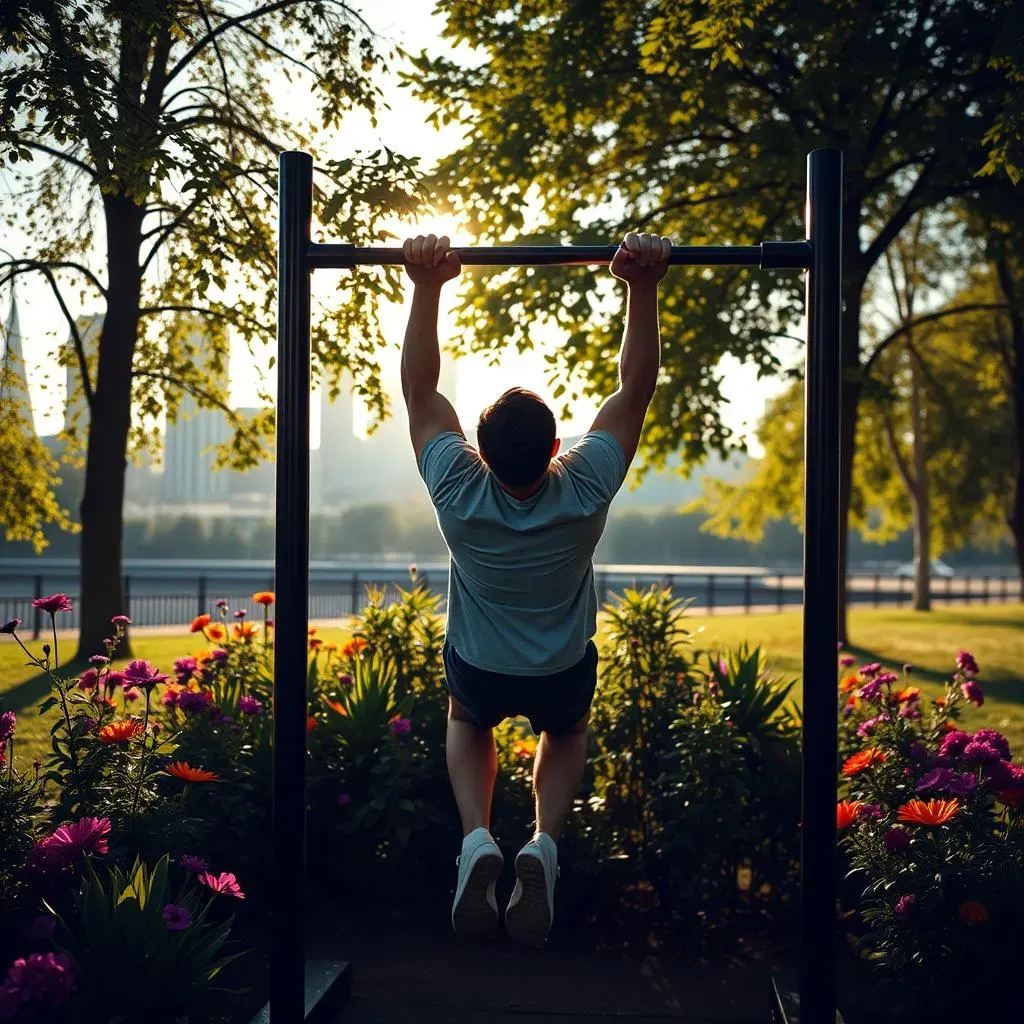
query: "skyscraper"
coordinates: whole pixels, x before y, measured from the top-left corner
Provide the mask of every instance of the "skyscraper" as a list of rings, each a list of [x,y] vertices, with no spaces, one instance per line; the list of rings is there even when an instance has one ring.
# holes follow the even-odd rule
[[[10,306],[4,329],[4,343],[2,361],[3,372],[0,376],[0,403],[21,405],[29,425],[34,429],[32,403],[26,375],[23,351],[23,341],[21,333],[16,295],[12,284]]]

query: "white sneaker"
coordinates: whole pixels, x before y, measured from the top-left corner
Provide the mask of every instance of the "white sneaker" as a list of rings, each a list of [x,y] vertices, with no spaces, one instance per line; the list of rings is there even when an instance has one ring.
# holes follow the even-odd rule
[[[505,918],[506,930],[511,938],[521,944],[534,947],[539,946],[547,939],[553,920],[555,882],[558,874],[556,842],[546,833],[538,833],[517,855],[515,863],[517,882],[507,908]]]
[[[463,839],[462,852],[457,861],[459,867],[458,882],[452,909],[452,926],[459,937],[471,937],[483,935],[495,930],[499,920],[495,891],[496,882],[503,868],[503,856],[487,828],[482,827],[475,830]]]

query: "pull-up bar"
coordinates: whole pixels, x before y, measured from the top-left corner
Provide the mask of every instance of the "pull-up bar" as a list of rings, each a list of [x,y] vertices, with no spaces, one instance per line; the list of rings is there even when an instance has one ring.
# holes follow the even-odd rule
[[[748,246],[673,246],[668,261],[671,265],[706,266],[751,266],[763,269],[792,269],[809,267],[811,248],[808,242],[770,241]],[[552,245],[520,246],[510,245],[489,247],[454,247],[454,251],[465,266],[535,266],[608,264],[619,247],[613,245]],[[402,249],[393,247],[357,247],[353,245],[310,243],[307,259],[317,268],[351,268],[357,266],[405,265]]]
[[[804,241],[767,241],[755,246],[674,246],[671,264],[806,270],[806,314],[803,665],[804,672],[801,861],[800,1020],[808,1024],[835,1021],[836,986],[834,961],[837,728],[837,692],[834,684],[838,630],[839,575],[840,297],[842,153],[821,148],[808,154]],[[292,883],[274,887],[270,1003],[256,1019],[281,1024],[327,1019],[351,982],[347,964],[335,961],[306,962],[304,948],[308,581],[309,543],[310,277],[313,269],[402,264],[400,249],[314,243],[311,239],[313,163],[308,153],[290,152],[280,155],[276,540],[275,563],[277,606],[274,657],[273,845],[276,869]],[[518,246],[456,249],[466,265],[578,265],[610,262],[616,246]],[[786,992],[772,982],[772,1021],[787,1024]]]

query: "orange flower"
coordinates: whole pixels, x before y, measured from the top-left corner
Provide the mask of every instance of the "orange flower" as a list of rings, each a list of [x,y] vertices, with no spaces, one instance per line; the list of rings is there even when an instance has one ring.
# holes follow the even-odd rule
[[[202,632],[206,627],[210,625],[211,617],[209,614],[204,613],[196,617],[192,622],[190,628],[190,632],[195,633]]]
[[[958,814],[961,806],[956,798],[948,800],[933,799],[926,802],[918,799],[911,800],[899,808],[897,817],[900,821],[929,826],[936,826],[944,824]]]
[[[956,731],[959,727],[956,723],[948,719],[942,723],[940,727],[941,731],[946,732]]]
[[[902,689],[892,695],[892,701],[896,703],[906,703],[917,699],[921,693],[921,688],[910,686]]]
[[[839,688],[840,692],[847,693],[859,687],[862,682],[858,675],[854,674],[843,678],[839,684]]]
[[[308,628],[308,636],[312,637],[316,635],[319,629],[315,626],[313,626]]]
[[[858,812],[863,804],[861,801],[857,801],[843,800],[837,804],[837,829],[841,831],[847,828],[856,820]]]
[[[342,648],[342,654],[346,657],[353,657],[368,646],[368,642],[362,637],[352,637]]]
[[[213,642],[220,642],[224,641],[227,635],[225,628],[221,623],[211,623],[206,630],[206,634],[209,640]]]
[[[325,703],[333,710],[340,715],[347,717],[348,713],[344,705],[337,701],[329,700],[325,700]]]
[[[854,709],[859,708],[862,702],[860,698],[855,695],[850,695],[846,702],[846,707]]]
[[[935,702],[936,706],[942,708],[946,706],[948,702],[947,696],[941,695],[935,698]]]
[[[316,728],[317,724],[316,719],[312,716],[307,716],[306,729],[307,733],[311,732]]]
[[[537,743],[536,739],[524,739],[513,744],[512,749],[512,753],[516,756],[522,759],[528,759],[536,754],[537,747]]]
[[[202,768],[193,768],[187,762],[178,760],[163,768],[165,773],[189,783],[219,781],[218,774]]]
[[[275,602],[275,596],[273,592],[257,592],[252,595],[252,601],[265,607],[267,607]]]
[[[311,637],[309,640],[309,649],[313,651],[317,651],[323,643],[322,639],[318,637]]]
[[[237,623],[233,627],[232,634],[235,639],[243,640],[247,640],[251,639],[257,635],[259,628],[256,623],[249,621],[242,621]]]
[[[960,920],[969,925],[981,925],[987,923],[989,919],[989,913],[985,905],[979,901],[975,900],[966,900],[961,905],[959,909]]]
[[[874,748],[869,748],[852,755],[843,763],[842,774],[848,777],[855,775],[878,763],[884,763],[887,759],[886,755],[881,751]]]
[[[335,643],[329,643],[324,645],[324,649],[325,651],[333,653],[338,651],[338,645]]]
[[[144,729],[142,722],[132,719],[124,719],[112,722],[100,729],[98,737],[101,742],[109,744],[128,742],[133,738],[143,733]]]

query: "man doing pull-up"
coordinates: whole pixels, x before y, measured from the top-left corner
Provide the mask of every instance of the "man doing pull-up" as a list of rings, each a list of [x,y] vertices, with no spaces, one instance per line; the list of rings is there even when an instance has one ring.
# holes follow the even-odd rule
[[[539,739],[534,769],[537,832],[516,856],[516,883],[504,917],[510,937],[529,946],[543,943],[552,925],[558,841],[580,785],[586,762],[587,724],[597,676],[596,624],[597,602],[592,559],[614,497],[634,456],[659,373],[658,285],[668,266],[670,242],[656,235],[628,233],[612,259],[609,271],[627,286],[628,300],[617,391],[605,401],[587,435],[560,455],[554,415],[541,398],[524,388],[510,388],[479,415],[477,451],[466,439],[451,403],[437,391],[440,367],[437,321],[441,285],[459,275],[462,266],[447,237],[419,236],[403,243],[406,269],[415,287],[402,355],[401,373],[413,447],[451,557],[444,664],[450,703],[445,757],[464,833],[452,917],[455,932],[471,936],[494,928],[498,920],[495,886],[504,858],[488,829],[497,765],[493,728],[508,717],[526,716]]]

